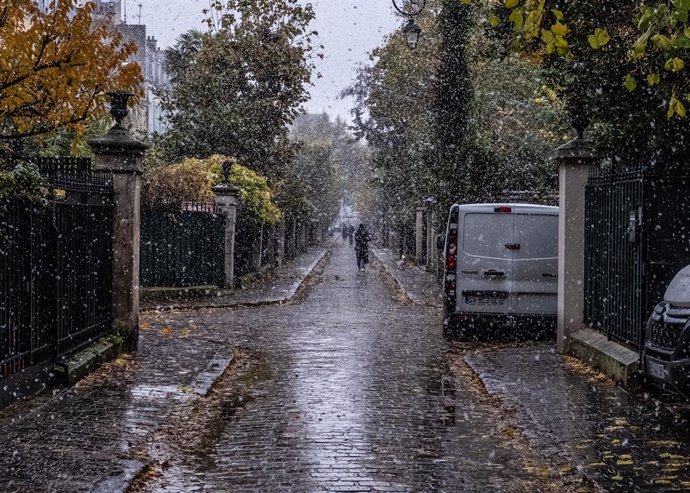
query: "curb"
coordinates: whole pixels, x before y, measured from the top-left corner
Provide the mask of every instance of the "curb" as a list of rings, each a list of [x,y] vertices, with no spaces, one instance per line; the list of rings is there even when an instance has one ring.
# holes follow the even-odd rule
[[[394,270],[390,268],[386,262],[381,257],[380,249],[376,248],[371,250],[379,262],[383,265],[384,269],[394,280],[399,289],[410,303],[417,305],[435,308],[443,308],[442,303],[431,303],[418,297],[406,289],[395,274]]]
[[[331,250],[327,247],[309,266],[300,270],[301,277],[291,285],[286,296],[279,298],[267,298],[256,301],[242,301],[214,304],[196,304],[174,305],[167,305],[159,307],[145,307],[140,309],[140,313],[158,312],[165,311],[189,311],[205,309],[222,309],[242,307],[260,307],[264,306],[288,303],[294,298],[297,292],[309,275]]]
[[[222,376],[228,368],[234,359],[234,356],[224,356],[216,353],[204,370],[197,375],[191,386],[194,393],[202,397],[206,397],[212,388]]]
[[[383,267],[385,272],[392,278],[396,285],[398,289],[404,296],[407,302],[414,304],[420,304],[414,300],[403,286],[399,280],[381,257],[376,248],[371,250],[378,261]]]
[[[101,480],[95,484],[89,493],[124,493],[128,492],[134,483],[150,466],[136,459],[121,460],[120,466],[120,470],[114,472],[108,477]],[[235,359],[234,355],[224,355],[220,353],[216,353],[205,368],[204,370],[197,374],[194,380],[190,385],[193,394],[202,398],[208,397],[211,390],[222,377]]]
[[[135,479],[145,471],[147,467],[144,463],[138,460],[122,460],[120,464],[120,470],[112,472],[110,476],[103,479],[96,483],[89,493],[102,493],[125,492],[127,491]]]
[[[506,385],[502,382],[500,378],[494,377],[482,368],[482,360],[486,361],[483,353],[489,353],[497,350],[474,350],[468,352],[464,355],[463,360],[483,386],[484,390],[488,395],[502,403],[501,406],[504,407],[514,413],[516,421],[523,420],[531,420],[536,424],[534,418],[515,397],[511,396]],[[517,423],[517,426],[524,438],[534,447],[536,452],[546,457],[555,455],[559,451],[549,450],[532,443],[536,433],[528,431],[528,425]],[[597,486],[599,482],[584,470],[576,472],[581,477]],[[563,451],[564,455],[568,463],[572,466],[577,462],[568,451]],[[556,439],[552,432],[543,431],[539,432]]]

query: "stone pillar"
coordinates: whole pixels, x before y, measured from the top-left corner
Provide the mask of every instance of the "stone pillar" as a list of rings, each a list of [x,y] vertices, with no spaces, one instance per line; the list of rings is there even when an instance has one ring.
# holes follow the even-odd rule
[[[144,154],[148,146],[131,137],[122,125],[122,121],[127,115],[127,101],[131,95],[120,93],[111,95],[111,114],[117,122],[106,136],[88,141],[95,156],[95,169],[112,173],[113,177],[113,209],[112,310],[114,330],[119,331],[124,340],[124,348],[128,351],[136,351],[138,346],[139,328],[140,274],[140,231],[141,215],[140,204]]]
[[[429,272],[436,272],[436,267],[438,255],[438,251],[436,247],[436,227],[435,229],[436,214],[435,207],[431,206],[427,210],[426,218],[427,220],[427,227],[426,250],[427,254],[426,263],[426,270]]]
[[[296,221],[292,218],[286,225],[285,253],[285,259],[291,259],[295,258],[296,254]]]
[[[275,262],[278,267],[282,266],[285,260],[285,249],[286,227],[285,222],[281,221],[277,226],[276,243]]]
[[[297,229],[297,220],[293,219],[291,224],[290,247],[290,251],[292,259],[296,258],[298,254],[297,250],[298,246],[297,237],[298,230]]]
[[[276,235],[277,227],[275,224],[271,224],[265,227],[265,240],[266,262],[268,266],[274,267],[276,264]]]
[[[299,249],[300,253],[304,253],[307,249],[307,228],[306,224],[300,222],[299,227]]]
[[[559,256],[558,279],[558,331],[557,348],[560,353],[569,353],[572,334],[584,327],[585,247],[585,190],[591,169],[600,163],[594,154],[591,142],[583,138],[577,138],[555,150],[552,157],[559,165]]]
[[[227,183],[217,185],[213,188],[214,196],[214,201],[221,213],[225,215],[225,236],[224,259],[224,287],[228,289],[234,289],[234,284],[235,240],[237,217],[237,209],[240,203],[240,190],[231,184]]]
[[[422,207],[416,209],[416,216],[415,233],[416,243],[415,260],[418,265],[422,264],[424,260],[424,217],[426,209]]]
[[[250,266],[252,272],[260,272],[262,265],[263,243],[264,226],[263,223],[260,223],[259,227],[254,231],[252,239],[251,253]]]

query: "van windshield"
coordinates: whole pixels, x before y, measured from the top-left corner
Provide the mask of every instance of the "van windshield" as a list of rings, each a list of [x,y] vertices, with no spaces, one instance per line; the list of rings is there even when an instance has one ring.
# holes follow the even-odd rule
[[[464,253],[473,256],[507,259],[511,257],[511,252],[505,245],[513,242],[513,216],[509,214],[483,213],[467,213],[464,219],[464,228],[462,232]]]

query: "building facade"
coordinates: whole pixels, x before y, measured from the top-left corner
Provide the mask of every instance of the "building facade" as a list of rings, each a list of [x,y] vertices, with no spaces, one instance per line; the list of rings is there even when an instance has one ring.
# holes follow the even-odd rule
[[[146,24],[128,24],[121,22],[115,26],[117,31],[121,33],[126,40],[134,43],[137,47],[137,52],[131,59],[140,66],[144,80],[143,87],[144,97],[137,107],[132,111],[130,118],[131,132],[141,138],[149,137],[156,133],[163,133],[166,128],[165,117],[159,96],[160,92],[168,89],[170,84],[168,75],[165,66],[165,52],[157,46],[157,40],[152,36],[148,36]]]
[[[146,139],[157,133],[163,133],[166,129],[165,115],[163,111],[159,94],[169,88],[170,82],[165,66],[165,52],[157,46],[157,40],[152,36],[148,36],[146,24],[129,24],[124,16],[125,7],[122,0],[91,0],[95,2],[94,23],[108,22],[112,24],[113,29],[121,33],[125,41],[135,43],[137,51],[130,60],[140,65],[144,81],[143,86],[143,98],[139,103],[130,113],[129,122],[130,132],[141,139]],[[47,12],[53,0],[37,0],[38,7]],[[83,0],[78,3],[83,4],[87,0]]]

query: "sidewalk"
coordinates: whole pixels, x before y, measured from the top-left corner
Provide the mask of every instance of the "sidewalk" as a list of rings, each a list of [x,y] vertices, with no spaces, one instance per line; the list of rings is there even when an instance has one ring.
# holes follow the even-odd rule
[[[463,344],[461,354],[467,351],[465,361],[480,379],[486,390],[500,402],[507,412],[514,415],[517,426],[533,448],[546,459],[556,458],[570,464],[574,470],[606,491],[629,492],[690,491],[690,404],[680,402],[673,397],[646,393],[630,394],[577,360],[559,355],[551,342],[507,348],[480,347]],[[435,305],[441,288],[436,287],[431,275],[415,267],[406,266],[387,251],[374,248],[374,253],[410,299],[415,303]]]
[[[608,491],[690,491],[690,429],[688,425],[690,406],[668,397],[661,397],[648,394],[629,394],[601,375],[594,373],[577,360],[556,354],[552,344],[541,344],[537,346],[472,352],[464,359],[480,377],[488,391],[516,410],[519,426],[531,443],[546,456],[565,455],[581,474]]]
[[[372,246],[371,251],[382,264],[386,270],[395,280],[401,289],[412,302],[416,304],[441,308],[443,298],[441,286],[436,280],[433,274],[420,267],[406,264],[395,255],[388,249],[384,249]]]
[[[260,280],[249,288],[225,292],[220,296],[213,296],[186,298],[175,298],[164,301],[149,300],[143,301],[141,307],[142,311],[163,310],[175,310],[213,308],[229,308],[239,306],[257,306],[287,302],[293,298],[306,277],[323,258],[328,251],[324,246],[311,247],[306,253],[276,269],[265,279]]]
[[[132,478],[144,470],[145,464],[136,458],[155,432],[184,408],[202,402],[211,387],[223,374],[234,358],[244,356],[232,347],[225,327],[209,327],[195,319],[202,314],[189,313],[180,318],[179,312],[163,312],[143,315],[141,320],[140,351],[134,358],[124,357],[103,367],[74,387],[43,394],[0,411],[0,441],[6,448],[0,459],[0,492],[124,492]],[[239,304],[264,304],[273,301],[288,301],[296,292],[311,270],[326,253],[326,249],[315,249],[280,271],[270,294],[248,290],[230,301]]]

